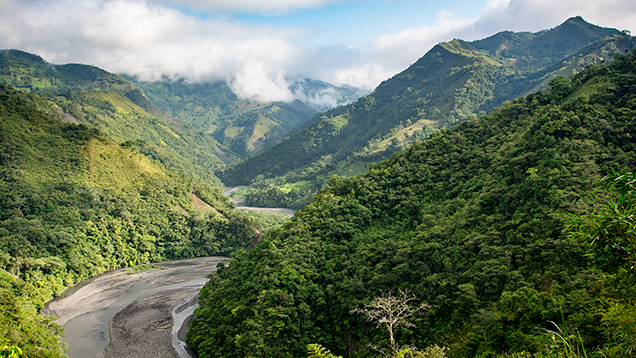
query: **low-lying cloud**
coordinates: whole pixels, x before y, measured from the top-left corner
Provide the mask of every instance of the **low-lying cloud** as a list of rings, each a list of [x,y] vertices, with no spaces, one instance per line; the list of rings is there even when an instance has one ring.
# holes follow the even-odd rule
[[[300,97],[288,87],[293,80],[305,77],[319,79],[338,85],[347,84],[371,90],[381,82],[407,67],[437,43],[457,38],[472,40],[488,36],[502,30],[535,31],[556,26],[569,17],[579,15],[597,25],[627,29],[636,23],[636,2],[621,0],[582,3],[577,0],[563,0],[556,3],[549,0],[489,0],[474,18],[460,18],[447,11],[439,11],[436,23],[383,35],[357,47],[311,45],[311,33],[299,27],[276,27],[236,21],[222,11],[282,12],[325,5],[336,0],[211,0],[189,0],[179,3],[180,8],[211,8],[204,16],[188,14],[173,7],[174,0],[106,0],[78,1],[64,0],[40,1],[0,0],[0,48],[14,48],[34,53],[53,63],[82,63],[94,65],[115,73],[125,73],[149,81],[165,78],[183,78],[190,81],[226,80],[237,95],[262,101],[282,100],[286,102]],[[214,9],[221,9],[216,17]]]

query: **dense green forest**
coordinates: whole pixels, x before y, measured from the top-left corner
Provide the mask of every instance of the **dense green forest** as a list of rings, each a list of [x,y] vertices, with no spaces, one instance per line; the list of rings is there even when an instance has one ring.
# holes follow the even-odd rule
[[[215,138],[218,142],[231,150],[235,155],[232,159],[246,158],[276,143],[282,138],[311,118],[317,112],[298,101],[287,103],[278,102],[272,103],[263,103],[246,99],[242,99],[232,92],[227,83],[223,82],[201,83],[189,83],[184,80],[174,81],[138,82],[131,78],[145,93],[152,102],[172,116],[192,125]]]
[[[636,51],[628,55],[617,55],[610,65],[591,66],[569,78],[557,77],[550,81],[549,88],[503,104],[492,113],[439,132],[380,163],[371,165],[368,173],[350,178],[332,177],[328,186],[281,228],[264,236],[253,250],[235,252],[229,266],[219,269],[202,291],[188,339],[200,357],[306,357],[309,344],[319,344],[340,356],[376,357],[370,345],[388,347],[388,334],[351,311],[365,307],[384,290],[406,289],[431,307],[410,322],[416,326],[395,328],[396,341],[403,345],[447,347],[450,357],[537,356],[590,356],[601,353],[609,357],[630,357],[636,348],[634,273],[634,178],[611,173],[636,171]],[[333,116],[332,130],[341,129]],[[600,189],[596,183],[609,173]],[[373,97],[368,97],[354,105],[358,107]],[[311,351],[328,354],[312,345]]]
[[[134,78],[126,77],[142,89],[152,102],[172,116],[189,123],[212,136],[240,158],[244,159],[272,146],[310,119],[319,110],[326,110],[337,105],[342,105],[355,101],[364,94],[361,90],[351,87],[337,87],[321,81],[306,79],[292,82],[290,89],[298,99],[288,103],[282,102],[265,103],[254,100],[239,98],[225,81],[193,83],[183,80],[167,80],[148,82],[138,81]]]
[[[63,352],[57,339],[62,330],[49,317],[37,314],[43,303],[78,281],[110,269],[144,263],[208,255],[226,255],[236,250],[248,248],[260,232],[264,230],[259,221],[237,210],[218,189],[165,169],[162,164],[143,155],[129,142],[118,144],[111,142],[101,130],[82,124],[61,122],[52,112],[50,98],[41,95],[28,94],[0,84],[0,312],[0,344],[20,347],[25,357],[61,357]]]
[[[455,40],[437,45],[406,70],[383,82],[370,94],[347,106],[339,107],[317,115],[300,129],[278,144],[241,163],[235,163],[217,174],[226,185],[250,185],[253,189],[253,196],[260,196],[260,203],[268,198],[280,197],[298,207],[306,204],[309,198],[328,181],[331,175],[348,176],[366,172],[365,164],[385,159],[394,153],[404,149],[415,140],[421,140],[440,129],[452,127],[461,122],[492,111],[506,101],[531,93],[548,86],[549,81],[558,76],[570,76],[590,64],[600,64],[611,59],[614,54],[636,47],[636,39],[625,32],[594,26],[577,17],[568,20],[555,28],[535,33],[502,32],[482,40],[471,42]],[[303,198],[294,198],[293,188],[305,194]],[[281,206],[283,202],[270,202],[267,206]],[[280,195],[271,195],[274,186]]]
[[[40,57],[17,50],[2,50],[0,54],[0,82],[10,85],[21,91],[42,94],[52,103],[40,107],[65,122],[81,123],[100,130],[109,139],[117,143],[127,142],[127,146],[134,146],[138,151],[151,158],[160,162],[167,168],[219,187],[223,186],[212,172],[226,161],[230,162],[233,156],[231,152],[217,141],[188,122],[172,118],[149,101],[141,90],[121,77],[98,68],[79,64],[54,65],[47,63]]]

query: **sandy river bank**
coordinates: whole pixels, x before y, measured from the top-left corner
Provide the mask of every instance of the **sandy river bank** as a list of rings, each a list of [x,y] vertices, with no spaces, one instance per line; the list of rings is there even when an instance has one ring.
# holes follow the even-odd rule
[[[245,211],[253,211],[257,212],[274,214],[275,213],[279,213],[292,217],[296,210],[285,208],[271,208],[255,207],[251,207],[245,206],[244,200],[234,198],[230,198],[230,201],[234,203],[237,207],[237,209]],[[233,187],[228,187],[224,190],[223,195],[229,197],[236,191],[243,186],[235,186]]]
[[[132,274],[122,269],[111,271],[80,283],[72,288],[59,299],[48,303],[48,309],[58,317],[57,322],[64,327],[66,338],[62,340],[70,346],[67,355],[71,358],[84,358],[91,357],[106,358],[133,357],[137,358],[180,357],[189,357],[184,342],[188,319],[197,304],[196,298],[199,290],[207,281],[206,276],[227,258],[223,257],[208,257],[158,263],[163,269]]]

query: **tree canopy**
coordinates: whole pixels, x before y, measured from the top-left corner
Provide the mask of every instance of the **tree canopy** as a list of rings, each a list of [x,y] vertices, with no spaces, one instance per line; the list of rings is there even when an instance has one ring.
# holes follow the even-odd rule
[[[600,322],[611,318],[599,312],[595,282],[602,276],[585,256],[589,245],[569,240],[563,232],[570,214],[590,214],[607,196],[595,191],[595,183],[612,170],[629,172],[636,168],[636,55],[619,55],[608,66],[592,66],[568,79],[560,78],[552,81],[553,88],[505,103],[491,114],[462,123],[453,129],[443,130],[374,166],[366,174],[350,178],[332,177],[327,189],[323,190],[287,224],[265,236],[253,250],[237,253],[228,268],[221,268],[201,291],[200,302],[188,338],[200,357],[239,357],[306,356],[306,345],[317,343],[339,356],[373,356],[366,344],[388,345],[386,334],[375,330],[364,322],[364,317],[348,313],[368,301],[381,289],[408,289],[433,308],[414,322],[415,327],[397,329],[398,340],[424,347],[436,344],[448,345],[450,357],[492,356],[497,354],[538,353],[546,347],[545,335],[536,328],[554,329],[553,321],[577,330],[592,350],[610,344]]]

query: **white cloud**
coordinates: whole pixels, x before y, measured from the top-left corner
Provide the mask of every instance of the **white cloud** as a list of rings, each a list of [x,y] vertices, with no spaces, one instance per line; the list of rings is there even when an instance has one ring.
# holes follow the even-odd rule
[[[286,80],[283,71],[278,72],[274,78],[268,74],[263,63],[257,60],[251,60],[246,62],[243,66],[229,82],[232,89],[239,97],[248,98],[263,102],[280,101],[288,102],[293,100],[294,96],[289,88],[289,84]]]
[[[636,1],[628,0],[583,1],[576,0],[487,0],[481,12],[471,18],[459,17],[446,10],[438,12],[435,23],[385,34],[356,47],[310,45],[312,32],[301,28],[255,25],[231,19],[226,11],[288,11],[293,9],[315,7],[346,0],[188,0],[179,3],[180,8],[207,8],[206,16],[191,15],[169,6],[175,0],[0,0],[0,48],[15,48],[34,53],[53,63],[75,62],[95,65],[112,72],[136,75],[145,80],[155,80],[163,77],[184,77],[190,81],[215,79],[226,80],[238,95],[263,100],[291,100],[295,95],[288,87],[288,81],[305,77],[320,79],[336,85],[348,84],[371,90],[382,81],[403,70],[422,56],[438,42],[459,38],[473,40],[486,37],[503,30],[535,31],[556,26],[572,16],[580,15],[588,21],[602,26],[633,30],[636,23]]]
[[[335,107],[338,103],[335,97],[337,94],[334,88],[327,88],[317,93],[310,95],[305,94],[304,89],[301,84],[293,93],[294,97],[304,103],[319,109],[324,110]]]
[[[177,10],[140,1],[125,0],[81,2],[59,1],[26,4],[15,1],[0,0],[0,25],[0,48],[15,48],[38,54],[50,62],[57,63],[76,62],[95,65],[115,73],[125,73],[138,76],[143,80],[157,80],[163,76],[174,77],[184,77],[191,81],[218,79],[230,81],[237,93],[248,97],[289,99],[289,93],[274,90],[284,84],[280,80],[281,73],[301,55],[302,49],[294,44],[298,30],[288,28],[279,29],[265,26],[256,27],[232,23],[217,19],[203,19],[185,15]],[[249,80],[249,75],[254,75],[254,83]],[[265,93],[257,94],[258,89]]]
[[[581,16],[587,21],[593,24],[605,27],[616,28],[620,30],[633,28],[636,24],[636,2],[628,0],[583,1],[579,0],[562,0],[558,1],[546,0],[490,0],[479,20],[475,23],[474,30],[481,36],[487,36],[503,30],[520,31],[537,31],[555,27],[570,17]]]
[[[448,11],[440,11],[437,15],[437,22],[432,25],[426,25],[418,28],[406,29],[398,33],[392,34],[388,34],[381,36],[375,40],[373,52],[375,56],[384,67],[392,69],[400,68],[405,69],[408,64],[414,62],[436,44],[443,41],[448,41],[475,23],[476,19],[463,19],[453,17],[452,13]]]
[[[301,8],[310,8],[327,4],[336,0],[183,0],[179,1],[169,0],[152,0],[155,2],[167,5],[175,5],[205,10],[215,9],[232,10],[255,12],[284,12]]]

